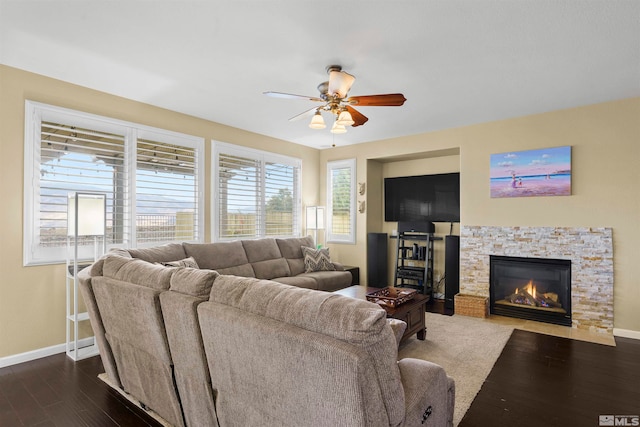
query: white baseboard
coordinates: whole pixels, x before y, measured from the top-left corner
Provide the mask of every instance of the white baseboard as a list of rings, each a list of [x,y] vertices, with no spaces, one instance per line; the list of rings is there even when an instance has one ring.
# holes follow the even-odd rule
[[[640,340],[640,331],[629,330],[617,328],[613,328],[613,335],[616,336]]]
[[[0,358],[0,368],[15,365],[21,363],[30,361],[49,356],[66,352],[66,344],[59,344],[56,345],[31,351],[14,355],[4,357]],[[83,347],[91,345],[94,343],[93,337],[90,337],[78,340],[79,347]]]
[[[23,353],[0,358],[0,368],[14,365],[65,352],[66,348],[65,343],[56,345]],[[617,328],[613,328],[613,335],[616,336],[640,340],[640,331],[629,330]],[[93,344],[93,337],[90,337],[79,340],[80,347],[87,346]]]

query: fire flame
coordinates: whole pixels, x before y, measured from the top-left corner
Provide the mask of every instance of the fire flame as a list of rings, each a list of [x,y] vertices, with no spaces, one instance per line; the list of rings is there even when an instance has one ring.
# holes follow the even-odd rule
[[[531,279],[526,286],[522,289],[529,294],[535,299],[537,297],[536,292],[537,292],[536,287],[533,283]],[[517,289],[516,287],[515,293],[517,294],[519,291],[518,287]]]

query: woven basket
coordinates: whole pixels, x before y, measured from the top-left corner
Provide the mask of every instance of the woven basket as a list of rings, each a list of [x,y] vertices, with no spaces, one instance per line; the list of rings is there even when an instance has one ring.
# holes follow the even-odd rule
[[[458,314],[472,317],[485,318],[489,316],[489,302],[487,297],[473,295],[457,294],[454,297],[455,314]]]

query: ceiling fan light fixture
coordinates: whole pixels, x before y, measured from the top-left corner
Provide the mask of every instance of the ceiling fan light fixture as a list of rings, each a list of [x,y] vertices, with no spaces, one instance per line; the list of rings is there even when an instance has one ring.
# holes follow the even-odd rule
[[[341,111],[337,119],[336,123],[339,125],[346,126],[350,126],[354,124],[355,123],[349,111],[345,110]]]
[[[310,122],[309,127],[313,129],[322,129],[326,128],[326,125],[320,111],[316,111]]]
[[[338,134],[342,134],[347,132],[347,131],[344,125],[341,125],[336,122],[335,121],[331,129],[331,133]]]
[[[343,71],[341,65],[329,65],[326,69],[330,79],[317,85],[319,96],[309,96],[269,91],[263,93],[271,97],[291,99],[302,99],[323,104],[311,108],[290,118],[289,121],[294,121],[302,118],[306,120],[313,115],[308,125],[313,130],[323,129],[327,127],[320,112],[326,112],[332,119],[333,124],[331,128],[332,134],[347,132],[346,126],[358,127],[363,125],[370,120],[354,107],[382,106],[386,107],[403,105],[406,100],[403,94],[399,93],[352,96],[346,97],[355,80],[354,76]]]
[[[345,98],[355,80],[354,76],[343,71],[338,71],[335,69],[329,70],[329,84],[328,91],[329,95],[334,96],[338,98]]]

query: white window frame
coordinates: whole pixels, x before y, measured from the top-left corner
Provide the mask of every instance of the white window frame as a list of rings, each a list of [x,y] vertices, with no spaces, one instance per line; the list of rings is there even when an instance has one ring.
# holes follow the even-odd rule
[[[39,207],[38,192],[40,187],[38,178],[40,162],[33,159],[39,159],[40,147],[41,124],[43,120],[108,132],[125,134],[125,163],[129,177],[128,182],[128,197],[125,201],[128,207],[128,217],[124,225],[129,239],[118,247],[136,247],[135,224],[131,219],[135,217],[136,142],[138,138],[154,139],[159,142],[181,145],[198,150],[195,160],[197,171],[196,181],[197,191],[197,211],[198,221],[196,229],[197,237],[196,242],[204,242],[204,167],[204,138],[147,126],[42,103],[26,100],[25,105],[24,172],[23,266],[58,264],[66,261],[66,248],[55,247],[45,248],[39,246],[39,229],[37,214]]]
[[[297,237],[301,236],[302,226],[302,197],[301,192],[302,160],[298,158],[277,154],[270,152],[218,141],[212,141],[212,184],[211,219],[212,241],[228,241],[235,240],[235,238],[225,237],[220,237],[220,231],[219,204],[220,199],[219,188],[220,183],[219,158],[220,154],[233,155],[260,161],[263,165],[267,162],[271,162],[285,164],[297,168],[298,173],[294,183],[294,190],[292,196],[294,208],[294,212],[292,228],[294,235],[273,236],[273,235],[266,236],[264,220],[258,225],[259,229],[254,239],[269,237]],[[265,209],[266,203],[264,199],[259,202],[258,209],[261,213]],[[264,195],[265,178],[263,175],[259,184],[262,186],[262,194]],[[264,174],[264,166],[262,170]]]
[[[327,177],[326,192],[327,198],[326,202],[327,210],[327,243],[339,243],[356,244],[356,158],[327,162]],[[333,232],[333,188],[332,181],[333,175],[332,170],[350,168],[351,183],[350,181],[350,204],[349,209],[350,229],[347,234],[338,234]]]

